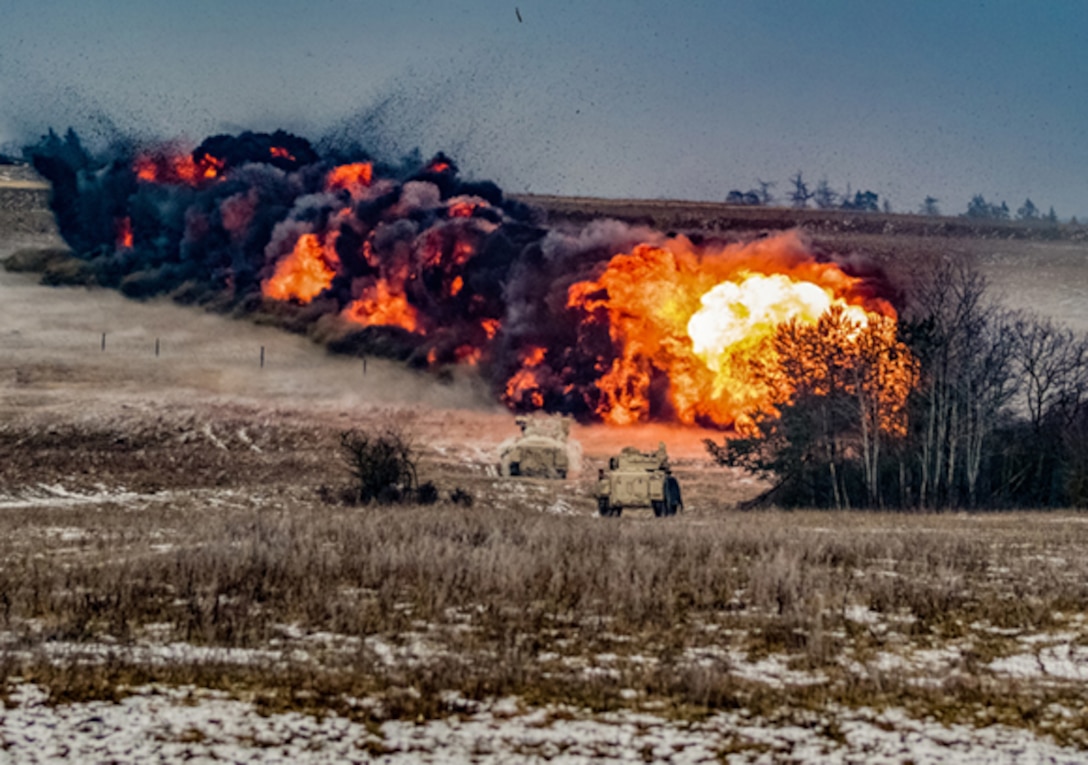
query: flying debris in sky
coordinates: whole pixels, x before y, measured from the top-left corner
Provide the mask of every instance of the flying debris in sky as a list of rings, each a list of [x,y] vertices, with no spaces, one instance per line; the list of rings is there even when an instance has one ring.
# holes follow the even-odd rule
[[[515,10],[516,15],[519,22],[520,24],[523,20],[518,7],[516,7]]]

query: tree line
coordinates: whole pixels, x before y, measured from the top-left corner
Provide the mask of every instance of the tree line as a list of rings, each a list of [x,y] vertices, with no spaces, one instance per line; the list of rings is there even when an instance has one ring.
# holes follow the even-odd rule
[[[800,171],[789,179],[789,187],[782,200],[795,209],[806,209],[812,206],[818,209],[835,209],[859,211],[893,213],[889,199],[881,200],[878,194],[870,190],[852,190],[848,185],[844,193],[834,189],[825,177],[811,187]],[[963,217],[984,220],[1008,220],[1035,221],[1057,224],[1059,219],[1052,205],[1045,214],[1029,197],[1013,214],[1005,200],[999,204],[986,200],[982,194],[976,194],[969,201]],[[724,201],[728,204],[758,206],[771,206],[779,201],[773,193],[774,183],[757,179],[757,186],[745,191],[734,189],[729,191]],[[935,217],[941,215],[940,200],[928,194],[916,210],[917,214]]]
[[[778,361],[755,366],[753,376],[769,389],[773,405],[755,413],[737,438],[705,442],[711,456],[720,464],[740,467],[770,479],[772,487],[752,503],[784,506],[921,509],[1088,506],[1088,340],[1042,316],[1006,309],[988,296],[984,277],[968,265],[949,259],[934,266],[913,288],[909,308],[898,321],[874,319],[867,327],[853,326],[840,310],[826,313],[816,325],[784,324],[777,331],[767,357]]]

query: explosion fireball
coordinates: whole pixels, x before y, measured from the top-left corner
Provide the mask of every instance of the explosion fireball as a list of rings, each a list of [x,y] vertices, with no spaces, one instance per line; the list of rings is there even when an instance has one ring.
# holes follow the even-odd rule
[[[92,158],[71,133],[63,140],[52,134],[29,151],[39,171],[54,182],[54,206],[62,234],[100,282],[137,297],[163,293],[300,317],[335,349],[393,354],[419,366],[472,363],[491,382],[498,397],[516,411],[544,409],[622,425],[653,419],[727,427],[743,424],[750,412],[771,410],[784,399],[781,386],[768,385],[766,371],[779,363],[774,339],[784,325],[814,326],[832,310],[852,328],[837,340],[844,354],[859,360],[875,332],[884,337],[885,357],[908,358],[894,337],[896,315],[883,280],[816,256],[796,232],[743,243],[701,242],[601,221],[580,229],[541,227],[529,207],[505,197],[494,183],[462,181],[452,160],[441,154],[427,163],[387,165],[356,153],[322,158],[306,140],[281,132],[212,137],[189,153],[170,145]],[[900,407],[910,385],[888,385],[887,411]],[[883,365],[884,378],[907,375],[907,367]]]
[[[683,424],[733,425],[754,411],[774,406],[774,393],[752,375],[752,365],[774,363],[772,344],[779,327],[792,321],[812,325],[834,305],[859,329],[868,326],[871,316],[895,318],[895,310],[887,301],[870,296],[862,279],[849,276],[835,264],[816,262],[797,235],[790,233],[743,245],[695,249],[685,238],[674,238],[663,246],[637,245],[631,252],[614,256],[600,278],[572,285],[568,306],[584,313],[586,327],[607,325],[614,351],[612,358],[598,358],[595,367],[604,371],[595,383],[600,395],[595,410],[602,420],[621,425],[647,420],[663,409]]]

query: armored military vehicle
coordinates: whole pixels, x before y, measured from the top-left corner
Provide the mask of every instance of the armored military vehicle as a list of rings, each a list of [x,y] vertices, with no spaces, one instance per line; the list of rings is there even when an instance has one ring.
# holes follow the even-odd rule
[[[608,470],[600,469],[596,494],[600,515],[616,517],[621,515],[624,508],[651,508],[656,518],[674,515],[682,506],[679,483],[671,473],[665,446],[662,442],[655,452],[643,452],[633,447],[625,447],[618,456],[611,457]]]
[[[519,416],[514,420],[521,430],[521,435],[500,445],[500,473],[505,476],[519,476],[558,479],[565,479],[571,467],[569,436],[570,420],[562,417],[533,417]]]

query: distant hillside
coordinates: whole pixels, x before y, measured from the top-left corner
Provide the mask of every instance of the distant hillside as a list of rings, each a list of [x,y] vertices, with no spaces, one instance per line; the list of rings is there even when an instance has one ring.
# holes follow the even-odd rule
[[[856,234],[967,238],[1088,241],[1088,225],[1054,224],[1042,221],[1004,221],[949,217],[878,213],[843,210],[796,209],[785,207],[741,206],[721,203],[660,200],[606,199],[525,194],[515,196],[521,201],[544,210],[550,221],[580,223],[597,218],[608,217],[669,231],[685,232],[698,231],[723,234],[781,230],[800,227],[817,234]]]
[[[1054,224],[1043,221],[1002,221],[971,219],[964,217],[934,217],[911,214],[892,214],[839,210],[795,209],[786,207],[742,206],[710,202],[620,199],[523,194],[510,196],[543,211],[551,222],[585,223],[590,220],[606,217],[649,226],[665,231],[742,235],[800,227],[817,235],[854,234],[889,236],[1068,241],[1088,241],[1088,225]],[[49,185],[26,164],[0,165],[0,227],[7,233],[41,233],[53,230],[52,216],[48,213]]]
[[[48,208],[50,186],[32,168],[25,164],[0,164],[0,235],[23,234],[46,234],[55,232],[55,224]]]

